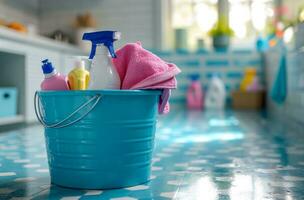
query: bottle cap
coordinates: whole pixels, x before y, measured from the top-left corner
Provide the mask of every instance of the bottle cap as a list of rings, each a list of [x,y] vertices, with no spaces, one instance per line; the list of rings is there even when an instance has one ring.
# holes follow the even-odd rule
[[[75,61],[75,68],[76,68],[80,69],[85,70],[85,64],[84,60],[79,59]]]
[[[44,74],[48,74],[53,73],[55,69],[54,68],[52,65],[52,63],[47,60],[49,59],[46,59],[42,61],[43,65],[42,64],[42,69]]]
[[[200,76],[199,74],[192,74],[191,73],[190,78],[192,81],[196,81],[199,80]]]

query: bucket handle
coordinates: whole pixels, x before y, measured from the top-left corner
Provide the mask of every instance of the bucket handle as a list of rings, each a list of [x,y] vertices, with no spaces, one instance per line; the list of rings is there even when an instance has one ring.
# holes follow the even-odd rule
[[[38,93],[36,90],[34,97],[34,107],[36,116],[39,122],[46,128],[63,128],[69,126],[70,126],[81,120],[91,112],[96,106],[100,100],[101,99],[101,95],[99,94],[97,94],[86,102],[84,103],[80,106],[74,111],[69,115],[59,122],[51,123],[50,124],[46,122],[45,121],[42,116],[41,111],[40,99],[39,98]],[[81,110],[91,103],[92,102],[94,102],[92,106],[86,112],[76,119],[65,124],[62,124],[65,122],[69,120],[70,119]]]

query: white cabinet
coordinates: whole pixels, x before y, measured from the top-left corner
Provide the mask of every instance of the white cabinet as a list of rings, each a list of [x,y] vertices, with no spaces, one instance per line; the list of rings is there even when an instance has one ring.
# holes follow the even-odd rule
[[[24,61],[22,62],[18,62],[18,66],[12,72],[9,66],[5,69],[5,76],[9,75],[14,76],[14,73],[18,73],[18,76],[22,76],[22,78],[16,79],[15,77],[14,82],[9,83],[18,88],[19,92],[19,108],[20,112],[18,114],[24,117],[25,123],[31,123],[36,121],[36,117],[34,111],[34,107],[33,100],[35,92],[40,89],[40,84],[43,79],[43,76],[41,68],[42,63],[40,62],[44,59],[49,59],[60,73],[67,74],[73,66],[73,56],[78,55],[84,55],[79,49],[69,46],[68,45],[66,49],[62,44],[58,45],[58,49],[51,40],[49,48],[45,40],[42,45],[39,45],[39,41],[34,43],[20,41],[11,39],[3,38],[2,39],[0,34],[0,53],[8,54],[10,59],[14,59],[14,55],[17,58],[21,57]],[[7,63],[10,65],[14,65],[17,62],[9,62],[8,59],[0,59],[0,68],[2,63],[4,66],[3,62]],[[2,79],[3,74],[0,74],[0,80],[5,78]],[[0,88],[1,86],[1,80],[0,82]]]

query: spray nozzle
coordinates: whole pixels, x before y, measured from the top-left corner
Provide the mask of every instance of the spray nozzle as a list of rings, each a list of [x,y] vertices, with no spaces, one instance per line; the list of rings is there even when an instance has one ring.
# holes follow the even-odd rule
[[[113,46],[113,42],[120,39],[121,35],[121,33],[116,31],[100,31],[98,32],[84,33],[82,40],[88,40],[92,42],[92,47],[89,59],[93,59],[94,55],[95,57],[96,48],[98,44],[102,44],[106,46],[108,49],[112,57],[112,58],[116,58],[116,56],[115,51]]]
[[[48,63],[49,62],[48,59],[47,59],[40,61],[44,64]]]

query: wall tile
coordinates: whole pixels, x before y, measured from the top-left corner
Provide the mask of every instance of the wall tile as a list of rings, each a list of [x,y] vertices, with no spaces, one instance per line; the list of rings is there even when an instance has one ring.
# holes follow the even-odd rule
[[[212,59],[206,61],[206,65],[209,67],[225,67],[229,66],[229,61],[225,59],[223,60],[217,60],[219,59],[215,60],[210,60]]]
[[[118,47],[125,43],[132,42],[141,41],[144,47],[149,48],[153,48],[154,44],[154,16],[153,0],[117,0],[113,1],[109,0],[92,0],[88,1],[80,0],[51,1],[47,0],[41,0],[40,13],[40,28],[42,34],[48,34],[58,29],[62,30],[73,36],[75,35],[75,30],[72,25],[76,15],[90,11],[96,19],[98,29],[110,29],[117,30],[122,32],[122,39],[116,43]]]
[[[172,97],[170,101],[175,104],[181,103],[185,103],[185,95],[190,82],[189,74],[200,74],[200,80],[205,91],[207,89],[213,74],[219,75],[224,82],[227,90],[227,101],[230,97],[230,91],[238,89],[243,76],[244,70],[249,66],[240,67],[232,64],[234,60],[238,60],[245,63],[248,63],[254,60],[256,63],[255,69],[256,68],[260,77],[264,76],[262,69],[261,55],[253,51],[243,51],[239,53],[237,52],[220,53],[222,54],[209,52],[211,53],[203,55],[198,55],[194,53],[193,54],[183,55],[176,53],[165,54],[164,59],[174,63],[182,70],[181,74],[177,76],[178,83],[178,87],[173,93]],[[160,53],[159,56],[161,57],[164,55]]]
[[[304,62],[300,60],[303,58],[303,53],[299,52],[288,52],[287,57],[287,76],[288,84],[287,82],[288,92],[287,101],[283,104],[279,105],[273,102],[269,95],[267,101],[267,105],[269,105],[268,109],[272,117],[277,118],[281,120],[298,123],[299,122],[304,123],[303,117],[303,99],[304,95],[303,88],[301,88],[301,83],[299,80],[302,75],[304,75],[304,70],[303,66]],[[268,91],[272,91],[273,83],[277,75],[280,57],[282,53],[280,49],[270,49],[272,50],[266,53],[266,70],[267,72],[266,77],[267,87]]]

